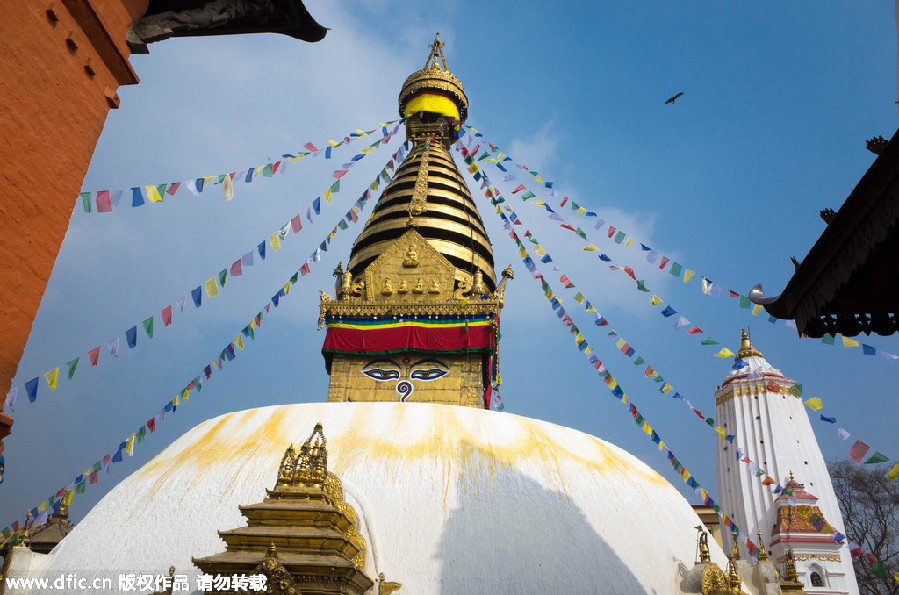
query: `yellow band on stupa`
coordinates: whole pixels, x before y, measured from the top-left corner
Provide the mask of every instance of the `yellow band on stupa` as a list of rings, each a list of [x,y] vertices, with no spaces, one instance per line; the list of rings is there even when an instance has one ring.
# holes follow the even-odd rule
[[[460,114],[459,109],[455,102],[445,96],[426,92],[421,93],[409,100],[405,107],[405,117],[409,117],[413,113],[424,111],[437,113],[460,120]]]

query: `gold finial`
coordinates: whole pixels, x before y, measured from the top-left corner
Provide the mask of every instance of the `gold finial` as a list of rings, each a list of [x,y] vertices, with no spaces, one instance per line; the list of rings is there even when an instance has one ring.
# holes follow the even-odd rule
[[[708,533],[702,529],[701,525],[696,527],[699,532],[699,563],[707,563],[711,561],[709,548],[708,545]]]
[[[439,32],[435,34],[434,43],[428,45],[430,52],[425,64],[425,68],[439,68],[441,64],[444,71],[449,71],[446,62],[445,57],[442,50],[445,45],[440,39]],[[437,61],[439,56],[440,64]]]
[[[786,580],[793,582],[799,582],[798,574],[796,570],[794,556],[791,548],[790,550],[787,551],[786,558]]]
[[[757,534],[758,536],[758,551],[757,558],[759,562],[765,562],[769,560],[769,557],[764,545],[762,537],[762,532],[759,530]]]
[[[790,481],[794,481],[795,479],[792,470],[790,470],[789,473],[789,477]]]
[[[738,547],[738,534],[737,530],[732,530],[732,551],[731,555],[736,561],[741,559]]]
[[[742,592],[741,587],[742,581],[737,571],[736,559],[732,558],[729,558],[728,565],[728,580],[729,592],[736,594]]]
[[[751,357],[749,356],[763,357],[761,353],[754,348],[751,342],[749,333],[745,329],[741,329],[742,333],[741,338],[741,345],[739,350],[735,357],[735,360],[740,358]]]
[[[266,556],[266,557],[271,558],[277,558],[277,550],[274,541],[271,541],[270,544],[267,549]]]
[[[398,591],[402,587],[402,583],[387,581],[385,580],[385,576],[382,571],[378,576],[378,595],[388,595],[391,593]]]

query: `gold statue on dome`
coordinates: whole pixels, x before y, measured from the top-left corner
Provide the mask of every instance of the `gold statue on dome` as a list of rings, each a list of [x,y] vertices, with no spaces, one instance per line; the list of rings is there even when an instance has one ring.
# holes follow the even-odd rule
[[[390,277],[385,277],[383,281],[382,289],[381,290],[381,294],[385,296],[389,296],[393,294],[393,290],[391,281]]]
[[[407,282],[405,279],[401,280],[401,281],[397,291],[398,294],[404,294],[408,293],[408,289]]]
[[[415,286],[411,291],[415,294],[423,294],[424,292],[424,288],[423,279],[419,278]]]
[[[429,286],[428,291],[429,294],[440,294],[441,290],[438,282],[437,279],[432,279],[432,280]]]

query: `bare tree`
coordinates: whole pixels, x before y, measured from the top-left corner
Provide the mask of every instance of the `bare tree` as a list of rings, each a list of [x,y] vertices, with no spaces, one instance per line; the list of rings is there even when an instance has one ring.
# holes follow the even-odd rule
[[[854,557],[853,562],[860,593],[866,595],[899,595],[899,585],[895,581],[893,573],[899,566],[899,480],[886,479],[888,468],[881,465],[861,465],[849,460],[830,459],[828,466],[845,524],[848,537],[887,566],[886,576],[876,576],[866,556]]]

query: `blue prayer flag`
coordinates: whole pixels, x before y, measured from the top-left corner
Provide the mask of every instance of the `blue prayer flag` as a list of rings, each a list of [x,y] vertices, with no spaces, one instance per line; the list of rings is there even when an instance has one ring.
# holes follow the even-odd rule
[[[145,201],[141,192],[141,187],[131,187],[133,197],[132,202],[132,206],[135,207],[143,205]]]
[[[670,317],[677,313],[674,309],[669,306],[666,306],[664,310],[660,313],[665,317]]]
[[[265,241],[264,241],[257,245],[257,251],[262,259],[264,260],[265,258],[266,245]]]
[[[251,167],[250,169],[249,167],[247,174],[245,178],[245,182],[250,184],[253,180],[253,175],[255,171],[255,168]]]
[[[606,255],[607,254],[601,253],[599,256],[600,259],[605,262],[611,262],[611,258]]]
[[[202,286],[199,286],[195,289],[191,290],[191,295],[196,307],[200,308],[202,300]]]
[[[876,353],[876,348],[865,344],[862,344],[863,352],[864,355],[875,355]]]
[[[137,326],[133,326],[126,331],[126,338],[127,344],[129,348],[133,348],[136,346],[137,330]]]
[[[822,414],[821,413],[820,418],[821,420],[832,424],[836,423],[836,418],[827,417]]]
[[[322,198],[318,197],[313,201],[313,209],[315,214],[318,215],[320,214],[321,206],[321,199]]]
[[[25,388],[29,399],[32,403],[36,400],[39,377],[35,377],[25,383]]]

